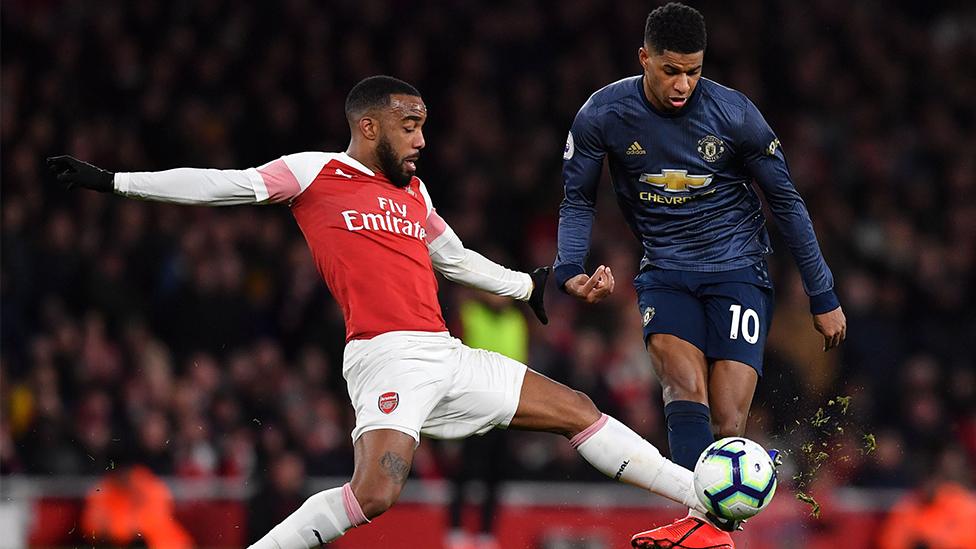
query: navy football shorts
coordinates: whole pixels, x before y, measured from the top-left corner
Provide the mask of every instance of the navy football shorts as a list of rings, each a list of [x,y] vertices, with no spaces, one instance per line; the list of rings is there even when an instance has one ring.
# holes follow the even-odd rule
[[[701,350],[708,360],[733,360],[752,366],[761,376],[764,347],[773,315],[773,288],[769,277],[767,263],[763,260],[751,266],[731,271],[710,273],[649,268],[638,274],[634,281],[643,327],[645,343],[651,334],[671,334],[691,343]]]

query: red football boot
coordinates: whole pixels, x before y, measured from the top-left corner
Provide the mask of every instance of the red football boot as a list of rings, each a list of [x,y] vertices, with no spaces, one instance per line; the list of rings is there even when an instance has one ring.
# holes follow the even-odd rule
[[[639,533],[634,535],[631,541],[632,547],[639,549],[734,549],[734,544],[728,532],[720,530],[708,522],[690,516],[675,521],[669,525]]]

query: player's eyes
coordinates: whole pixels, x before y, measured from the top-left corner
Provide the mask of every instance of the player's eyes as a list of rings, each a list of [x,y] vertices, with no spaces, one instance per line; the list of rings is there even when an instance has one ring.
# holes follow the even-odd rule
[[[682,71],[670,68],[665,68],[664,71],[665,75],[673,76],[681,73]],[[688,76],[694,76],[700,73],[700,69],[696,69],[691,71],[687,71]]]

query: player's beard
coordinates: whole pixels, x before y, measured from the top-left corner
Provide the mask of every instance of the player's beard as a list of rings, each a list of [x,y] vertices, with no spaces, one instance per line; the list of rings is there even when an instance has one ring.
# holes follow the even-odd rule
[[[397,156],[390,142],[386,138],[381,136],[378,141],[376,151],[378,163],[383,174],[397,187],[404,188],[408,186],[413,176],[405,172],[403,162]]]

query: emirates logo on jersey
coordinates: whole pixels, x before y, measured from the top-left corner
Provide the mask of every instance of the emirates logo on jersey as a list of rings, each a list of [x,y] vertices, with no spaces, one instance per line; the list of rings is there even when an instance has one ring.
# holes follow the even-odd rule
[[[378,406],[381,412],[388,414],[392,413],[397,407],[399,402],[398,393],[394,392],[388,392],[381,394],[378,400]]]
[[[379,231],[408,236],[423,241],[427,235],[426,230],[418,221],[413,221],[407,217],[407,204],[402,204],[384,197],[377,197],[380,212],[369,213],[352,210],[347,210],[340,212],[347,230],[352,232],[361,231]]]

